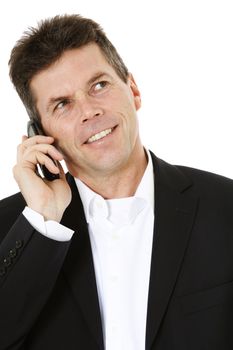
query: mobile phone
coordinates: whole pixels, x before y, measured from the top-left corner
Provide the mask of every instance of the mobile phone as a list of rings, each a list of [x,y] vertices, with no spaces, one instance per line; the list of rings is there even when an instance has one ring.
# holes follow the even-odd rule
[[[31,137],[37,135],[45,135],[43,131],[35,121],[31,120],[29,120],[27,126],[27,131],[28,137]],[[44,165],[38,164],[40,168],[41,172],[45,179],[49,180],[47,181],[52,181],[56,179],[59,179],[59,174],[54,174],[49,171]],[[53,161],[56,166],[58,166],[58,162],[56,160],[52,159],[52,157],[48,155]],[[39,174],[39,171],[38,172]]]

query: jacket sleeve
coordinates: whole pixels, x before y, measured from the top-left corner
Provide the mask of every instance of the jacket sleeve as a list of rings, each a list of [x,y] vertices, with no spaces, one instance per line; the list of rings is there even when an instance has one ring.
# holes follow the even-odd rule
[[[5,236],[0,246],[0,350],[5,350],[9,349],[14,350],[19,349],[23,349],[23,343],[49,297],[52,291],[68,250],[70,242],[59,242],[48,238],[40,234],[33,228],[22,214],[21,214]]]

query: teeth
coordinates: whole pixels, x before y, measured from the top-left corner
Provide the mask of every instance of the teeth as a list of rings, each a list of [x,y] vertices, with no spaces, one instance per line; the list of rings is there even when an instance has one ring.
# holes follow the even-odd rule
[[[91,143],[100,139],[106,136],[112,132],[112,128],[108,129],[107,129],[90,137],[87,142],[90,143]]]

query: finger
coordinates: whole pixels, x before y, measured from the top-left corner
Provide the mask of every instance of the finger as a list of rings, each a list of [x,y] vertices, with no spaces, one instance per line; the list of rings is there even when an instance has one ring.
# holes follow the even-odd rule
[[[25,157],[28,153],[33,152],[40,152],[46,154],[48,154],[53,158],[57,160],[61,160],[63,159],[63,155],[59,152],[55,146],[48,144],[36,144],[38,145],[34,145],[29,148],[29,146],[25,151]]]
[[[63,155],[52,145],[48,144],[36,144],[26,148],[19,146],[19,148],[17,154],[17,161],[20,162],[28,157],[32,157],[29,155],[34,152],[40,152],[48,155],[56,160],[60,160],[59,161],[63,159]]]
[[[54,142],[54,138],[50,136],[41,135],[38,135],[30,137],[23,136],[23,146],[25,147],[29,147],[35,144],[42,144],[40,143],[50,144]]]
[[[28,139],[28,136],[24,135],[22,137],[22,143]]]
[[[44,136],[40,135],[29,138],[27,136],[23,135],[22,138],[22,142],[18,145],[17,150],[17,160],[20,159],[23,154],[27,148],[37,144],[42,144],[40,143],[48,144],[52,144],[54,140],[52,137]]]
[[[27,168],[31,168],[34,172],[37,164],[43,165],[51,172],[55,174],[57,174],[60,172],[59,168],[56,164],[52,158],[45,154],[40,152],[34,152],[30,154],[29,154],[27,158],[26,159],[22,161],[22,167]]]

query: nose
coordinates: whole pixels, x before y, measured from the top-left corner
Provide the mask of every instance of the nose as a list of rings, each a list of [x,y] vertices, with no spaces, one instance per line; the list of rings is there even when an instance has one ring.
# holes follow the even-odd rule
[[[102,116],[103,112],[102,108],[96,102],[94,97],[84,93],[85,92],[79,93],[76,93],[75,97],[76,103],[76,108],[79,112],[80,116],[80,123],[83,124],[87,122],[89,120],[97,116]]]

